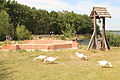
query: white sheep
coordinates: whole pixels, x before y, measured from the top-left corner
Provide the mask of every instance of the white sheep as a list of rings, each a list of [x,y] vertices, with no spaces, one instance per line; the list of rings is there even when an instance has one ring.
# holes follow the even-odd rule
[[[82,53],[77,52],[75,53],[77,57],[78,56],[81,60],[88,60],[88,57]]]
[[[32,61],[39,60],[44,61],[44,59],[48,56],[44,56],[43,55],[39,56],[33,59],[35,60]]]
[[[100,66],[104,68],[104,67],[108,67],[112,68],[113,67],[111,63],[112,62],[109,62],[105,60],[101,61],[99,61],[97,62],[101,65]]]
[[[45,59],[44,62],[50,62],[54,63],[54,61],[58,58],[53,57],[49,57]]]

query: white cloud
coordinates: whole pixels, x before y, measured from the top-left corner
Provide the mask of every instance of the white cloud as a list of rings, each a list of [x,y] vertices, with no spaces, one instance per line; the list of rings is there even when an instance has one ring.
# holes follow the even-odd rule
[[[120,7],[118,7],[112,6],[112,3],[108,2],[96,2],[92,0],[83,0],[78,2],[77,4],[71,5],[68,3],[58,0],[15,0],[18,2],[22,4],[24,4],[32,7],[36,7],[38,9],[45,9],[49,11],[55,10],[56,11],[62,11],[64,10],[73,11],[79,14],[87,14],[89,15],[92,10],[92,8],[93,6],[106,7],[107,9],[110,13],[112,17],[111,19],[107,19],[106,24],[106,29],[119,29],[120,31],[120,26],[119,28],[120,22],[119,23],[120,15]]]
[[[32,7],[36,7],[38,9],[45,9],[50,11],[53,10],[60,11],[66,9],[64,10],[69,10],[73,8],[68,4],[64,2],[62,2],[59,0],[15,0],[18,2]]]

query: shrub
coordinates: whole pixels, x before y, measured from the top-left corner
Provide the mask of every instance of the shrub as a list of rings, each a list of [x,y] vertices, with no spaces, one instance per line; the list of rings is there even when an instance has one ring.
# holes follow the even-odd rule
[[[26,28],[23,24],[22,26],[18,26],[16,30],[16,34],[18,39],[21,40],[27,39],[31,39],[32,33],[26,29]]]
[[[28,52],[26,50],[22,49],[23,50],[19,50],[19,53]]]
[[[11,41],[4,41],[3,45],[4,44],[11,44]]]
[[[120,35],[119,34],[115,34],[108,32],[107,31],[107,36],[108,36],[110,40],[110,44],[111,46],[120,47]]]

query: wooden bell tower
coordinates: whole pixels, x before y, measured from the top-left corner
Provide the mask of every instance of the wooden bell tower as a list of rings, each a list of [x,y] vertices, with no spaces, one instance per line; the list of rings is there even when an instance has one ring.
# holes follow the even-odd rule
[[[97,49],[98,46],[97,41],[97,37],[96,24],[96,19],[102,19],[102,32],[101,45],[101,49],[106,50],[104,51],[110,50],[110,46],[107,38],[106,39],[105,26],[105,18],[111,18],[110,14],[107,12],[106,8],[102,7],[93,7],[93,9],[90,15],[90,18],[93,19],[93,23],[94,29],[93,33],[91,37],[91,39],[88,46],[87,50],[93,49]]]

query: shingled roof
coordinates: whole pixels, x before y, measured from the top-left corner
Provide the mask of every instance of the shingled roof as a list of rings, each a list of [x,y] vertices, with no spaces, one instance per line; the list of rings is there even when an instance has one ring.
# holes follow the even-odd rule
[[[111,18],[110,14],[109,13],[106,9],[105,7],[93,7],[93,9],[90,15],[90,18],[93,18],[94,16],[94,11],[96,14],[96,18],[100,18],[105,17]]]

